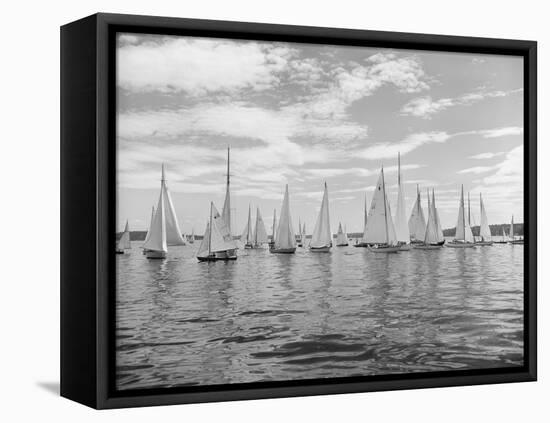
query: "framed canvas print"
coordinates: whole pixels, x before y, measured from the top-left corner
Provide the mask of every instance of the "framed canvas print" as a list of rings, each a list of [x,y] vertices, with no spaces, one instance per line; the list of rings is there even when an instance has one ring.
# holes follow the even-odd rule
[[[525,381],[536,381],[536,42],[120,15],[97,14],[61,27],[61,394],[94,408],[105,408]]]

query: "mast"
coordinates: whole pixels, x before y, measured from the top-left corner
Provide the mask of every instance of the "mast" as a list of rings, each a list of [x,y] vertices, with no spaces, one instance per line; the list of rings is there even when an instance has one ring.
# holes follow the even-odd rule
[[[384,178],[383,165],[381,170],[382,176],[382,183],[383,193],[384,209],[385,225],[386,243],[390,244],[389,243],[388,225],[387,212],[387,206],[386,202],[388,201],[386,199],[385,182]]]
[[[464,204],[463,187],[463,183],[461,186],[461,200],[462,216],[463,220],[462,224],[464,229],[464,242],[466,237],[465,222],[465,215]]]
[[[230,148],[228,145],[227,152],[227,162],[226,185],[226,194],[224,204],[222,211],[222,215],[230,234],[232,233],[231,222],[231,213],[230,190]]]
[[[212,201],[211,203],[210,216],[209,229],[210,227],[209,233],[208,254],[209,255],[211,254],[211,250],[212,232],[212,227],[213,229],[212,222],[213,203]]]

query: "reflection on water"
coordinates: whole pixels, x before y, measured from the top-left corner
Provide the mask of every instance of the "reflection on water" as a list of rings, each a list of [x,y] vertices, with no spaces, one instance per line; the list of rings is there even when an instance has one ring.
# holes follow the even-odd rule
[[[242,250],[236,262],[197,263],[194,246],[172,248],[166,261],[146,260],[137,242],[132,251],[124,255],[117,255],[117,387],[124,389],[282,380],[500,367],[523,365],[523,246],[497,245],[472,249],[414,250],[397,254],[373,254],[362,248],[345,247],[333,248],[330,254],[312,253],[300,248],[295,255],[274,255],[265,250]]]

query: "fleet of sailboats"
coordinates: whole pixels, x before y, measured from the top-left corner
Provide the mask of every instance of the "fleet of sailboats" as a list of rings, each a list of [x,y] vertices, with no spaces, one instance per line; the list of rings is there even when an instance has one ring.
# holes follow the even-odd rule
[[[395,216],[391,212],[383,166],[377,182],[368,210],[366,193],[364,201],[363,234],[354,246],[367,247],[369,251],[380,253],[406,251],[412,248],[434,250],[439,249],[445,244],[445,240],[437,207],[434,189],[427,193],[428,205],[428,218],[426,222],[422,206],[420,190],[417,184],[417,193],[410,217],[407,222],[405,200],[401,169],[401,159],[398,153],[397,198]],[[289,254],[295,253],[297,246],[306,248],[306,224],[299,218],[298,233],[295,234],[292,223],[288,185],[286,184],[278,222],[276,209],[274,210],[271,236],[268,237],[259,207],[256,208],[256,216],[253,225],[252,210],[250,204],[246,226],[240,238],[242,248],[261,248],[268,243],[270,253]],[[166,183],[164,163],[161,168],[161,185],[157,207],[152,207],[150,223],[142,247],[147,259],[161,259],[166,257],[169,246],[186,245],[186,239],[192,245],[195,240],[194,228],[188,238],[182,235],[171,196]],[[198,261],[236,260],[239,246],[232,234],[230,179],[230,151],[228,147],[225,197],[221,215],[211,201],[209,217],[197,254]],[[492,236],[482,194],[479,194],[480,219],[479,238],[474,237],[472,230],[472,217],[469,192],[466,212],[463,185],[460,192],[459,207],[454,239],[445,245],[452,248],[470,248],[476,246],[489,246],[495,243],[524,244],[524,239],[515,235],[513,215],[511,220],[509,235],[502,227],[502,236],[500,241]],[[309,252],[330,252],[333,242],[330,221],[328,189],[325,181],[321,205],[309,245]],[[129,224],[128,220],[116,246],[116,254],[122,254],[131,248]],[[350,245],[346,228],[339,222],[335,245],[341,247]]]
[[[329,208],[328,189],[325,181],[323,196],[321,205],[312,236],[309,247],[311,252],[329,252],[332,246],[332,234],[330,226]]]

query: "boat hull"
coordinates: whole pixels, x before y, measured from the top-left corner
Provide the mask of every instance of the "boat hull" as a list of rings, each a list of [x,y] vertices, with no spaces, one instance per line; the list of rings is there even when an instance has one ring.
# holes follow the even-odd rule
[[[347,243],[345,244],[337,244],[336,247],[340,247],[349,246],[349,244]]]
[[[468,242],[449,242],[445,244],[445,246],[451,248],[472,248],[476,246],[476,244]]]
[[[476,242],[475,245],[478,246],[492,246],[493,244],[493,242],[491,241],[479,241],[481,242]]]
[[[427,250],[437,250],[442,248],[444,246],[437,244],[415,244],[414,247],[414,249]]]
[[[377,253],[396,253],[400,251],[401,246],[369,246],[368,248],[370,252]]]
[[[237,259],[237,255],[232,256],[228,256],[222,257],[224,256],[208,255],[210,256],[202,257],[198,257],[196,258],[201,262],[206,262],[225,261],[233,261]]]
[[[330,252],[331,247],[329,246],[325,246],[327,247],[310,247],[310,251],[312,252],[319,253],[326,253]]]
[[[398,247],[400,247],[400,251],[410,251],[412,247],[411,244],[402,244]]]
[[[510,241],[509,244],[514,245],[522,245],[524,244],[524,240],[516,240],[514,241]]]
[[[115,254],[124,254],[125,252],[124,250],[116,249],[115,252]]]
[[[296,249],[295,247],[291,248],[283,248],[279,249],[273,248],[270,249],[270,253],[279,254],[294,254]]]
[[[147,259],[165,259],[166,257],[166,253],[165,251],[161,251],[147,250],[145,254]]]
[[[365,248],[369,247],[368,243],[365,243],[361,242],[353,245],[355,246],[353,247],[361,248]]]

